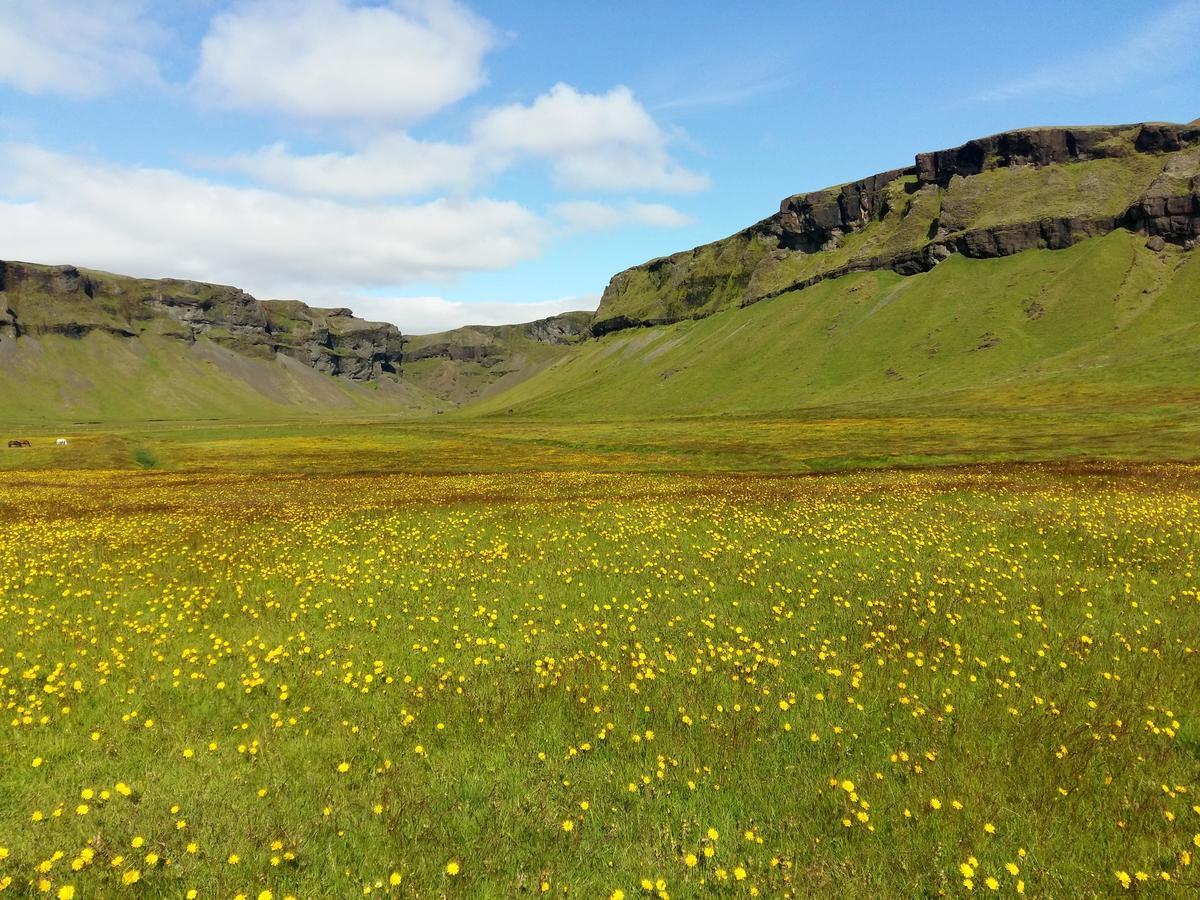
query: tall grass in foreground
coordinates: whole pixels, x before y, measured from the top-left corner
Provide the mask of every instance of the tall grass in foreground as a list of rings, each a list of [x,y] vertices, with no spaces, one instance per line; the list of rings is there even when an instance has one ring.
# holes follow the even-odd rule
[[[642,475],[340,476],[48,472],[0,475],[0,885],[19,896],[343,897],[368,894],[407,896],[918,896],[972,892],[1054,897],[1197,891],[1200,881],[1200,612],[1200,469],[1180,467],[1078,470],[1028,467],[794,478]]]

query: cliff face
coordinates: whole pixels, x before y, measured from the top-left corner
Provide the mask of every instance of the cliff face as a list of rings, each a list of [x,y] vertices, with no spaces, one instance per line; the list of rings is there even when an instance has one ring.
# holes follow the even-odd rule
[[[353,317],[349,310],[313,308],[296,301],[260,301],[238,288],[173,279],[153,280],[129,278],[63,266],[55,267],[0,261],[0,340],[18,340],[50,334],[79,338],[96,331],[131,340],[149,333],[193,344],[202,337],[241,354],[268,359],[282,353],[318,371],[359,381],[371,381],[383,373],[397,373],[402,358],[404,338],[394,325],[366,322]]]
[[[1129,126],[1024,129],[978,139],[952,149],[916,155],[914,165],[830,189],[785,198],[778,213],[726,239],[628,269],[613,278],[603,296],[592,327],[595,335],[636,325],[668,323],[750,303],[855,271],[891,269],[906,276],[926,271],[954,253],[981,258],[1007,255],[1034,248],[1063,249],[1081,240],[1122,228],[1146,235],[1154,247],[1171,243],[1190,248],[1200,241],[1200,125],[1149,123]]]
[[[522,324],[495,326],[468,326],[446,332],[409,338],[409,345],[404,355],[404,362],[414,362],[426,359],[440,358],[457,361],[479,361],[502,357],[508,353],[513,339],[541,344],[565,346],[576,342],[589,334],[592,314],[585,312],[570,312]]]
[[[590,335],[592,312],[569,312],[523,324],[495,326],[469,326],[445,332],[408,338],[403,358],[405,379],[441,400],[460,405],[494,393],[521,382],[567,355],[573,346]]]

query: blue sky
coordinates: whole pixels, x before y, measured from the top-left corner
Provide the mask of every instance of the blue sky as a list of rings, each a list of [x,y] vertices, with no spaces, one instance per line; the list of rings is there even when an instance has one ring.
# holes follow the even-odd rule
[[[257,295],[342,305],[417,333],[465,324],[527,320],[567,308],[593,308],[610,275],[630,265],[727,235],[775,211],[781,198],[910,163],[914,154],[1017,126],[1195,119],[1200,113],[1200,2],[846,3],[697,4],[668,2],[451,2],[447,0],[105,0],[0,0],[0,258],[64,262],[143,276],[176,276],[238,284]]]

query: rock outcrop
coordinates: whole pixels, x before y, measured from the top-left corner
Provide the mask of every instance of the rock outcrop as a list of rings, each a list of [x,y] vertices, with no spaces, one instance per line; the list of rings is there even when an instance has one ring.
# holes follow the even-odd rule
[[[495,326],[468,326],[441,333],[409,337],[404,353],[405,377],[407,382],[448,403],[461,405],[519,383],[568,355],[573,346],[590,335],[592,312],[569,312],[522,324]]]
[[[94,331],[132,340],[148,333],[192,343],[202,338],[246,355],[267,358],[282,354],[324,373],[365,382],[384,374],[397,372],[403,356],[404,338],[394,325],[357,320],[348,309],[320,309],[295,301],[262,301],[235,287],[172,279],[146,280],[80,270],[71,266],[47,266],[9,262],[0,264],[0,338],[31,338],[51,334],[80,338]]]
[[[513,339],[529,341],[537,344],[558,345],[572,344],[589,335],[592,314],[588,312],[569,312],[521,324],[496,326],[468,326],[447,332],[413,338],[404,354],[404,363],[439,358],[462,362],[479,362],[487,365],[489,360],[497,361],[510,354]]]
[[[853,272],[886,268],[907,276],[926,271],[954,254],[980,258],[1010,255],[1030,249],[1061,249],[1122,227],[1188,249],[1200,242],[1200,124],[1187,125],[1161,123],[1085,128],[1025,128],[967,142],[959,147],[917,155],[913,165],[833,188],[785,198],[776,214],[724,240],[640,265],[615,276],[607,287],[592,325],[593,334],[702,316],[733,306],[741,306]]]

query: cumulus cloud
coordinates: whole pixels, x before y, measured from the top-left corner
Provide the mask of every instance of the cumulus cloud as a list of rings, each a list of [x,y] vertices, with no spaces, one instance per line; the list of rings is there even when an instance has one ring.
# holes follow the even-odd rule
[[[467,143],[418,140],[403,132],[387,132],[371,138],[354,151],[307,154],[292,153],[285,144],[276,144],[215,163],[218,167],[236,170],[275,188],[314,195],[359,198],[419,195],[439,190],[467,191],[526,158],[547,162],[559,187],[587,191],[626,191],[689,192],[708,187],[708,178],[683,167],[669,155],[669,137],[626,87],[618,87],[605,94],[587,94],[561,83],[529,105],[511,105],[489,110],[476,120]],[[686,221],[669,207],[648,204],[622,212],[621,221],[674,227]]]
[[[135,274],[172,275],[237,284],[261,296],[309,296],[317,289],[388,286],[417,281],[450,279],[462,273],[501,269],[539,254],[546,231],[540,218],[518,204],[487,199],[455,200],[439,199],[419,204],[358,206],[317,198],[297,198],[265,190],[220,185],[170,170],[124,167],[51,152],[31,146],[0,147],[0,164],[5,168],[8,199],[0,199],[0,244],[9,258],[69,262]]]
[[[553,209],[555,216],[574,229],[586,231],[610,230],[631,224],[662,228],[676,228],[685,226],[694,222],[691,217],[666,204],[629,202],[621,207],[593,201],[572,201],[556,204]]]
[[[158,68],[152,52],[163,36],[159,28],[147,21],[142,0],[108,0],[100,5],[91,0],[5,0],[0,7],[0,80],[30,94],[62,94],[79,97],[95,97],[130,83],[158,81]]]
[[[493,109],[481,117],[472,129],[475,143],[491,152],[549,160],[557,182],[564,187],[588,190],[651,190],[667,192],[692,192],[708,187],[708,176],[689,171],[673,159],[668,150],[669,138],[627,87],[619,86],[604,94],[585,94],[561,82],[529,104],[513,104]]]
[[[345,0],[308,0],[300,5],[289,0],[254,0],[214,17],[201,46],[199,67],[193,81],[202,98],[215,105],[242,110],[273,112],[310,120],[367,120],[407,123],[417,121],[472,93],[484,83],[483,58],[496,42],[494,28],[454,0],[398,0],[382,5],[361,6]]]
[[[382,135],[368,142],[358,152],[336,152],[304,155],[291,153],[284,144],[276,144],[215,163],[215,167],[241,171],[261,183],[286,191],[304,194],[356,198],[422,195],[440,190],[464,191],[476,186],[490,168],[474,147],[441,142],[419,141],[403,133]]]

